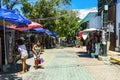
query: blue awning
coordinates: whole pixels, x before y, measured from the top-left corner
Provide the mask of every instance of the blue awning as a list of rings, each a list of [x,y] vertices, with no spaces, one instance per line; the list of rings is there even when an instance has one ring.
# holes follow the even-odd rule
[[[35,30],[40,33],[44,33],[46,31],[42,28],[36,28],[32,29]]]
[[[52,35],[52,33],[49,29],[45,29],[45,33],[49,35]]]
[[[44,33],[46,31],[42,28],[33,28],[35,29],[25,30],[22,32],[31,32],[40,33]]]
[[[31,23],[31,21],[27,19],[27,18],[16,12],[12,10],[2,9],[0,9],[0,20],[5,20],[7,22],[14,24],[18,26],[21,26],[26,25]]]
[[[51,31],[52,33],[52,37],[53,35],[56,39],[58,36],[56,33],[57,32]]]

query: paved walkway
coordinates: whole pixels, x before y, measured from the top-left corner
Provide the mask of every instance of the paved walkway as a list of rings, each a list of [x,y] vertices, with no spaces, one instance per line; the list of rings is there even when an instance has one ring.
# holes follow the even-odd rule
[[[54,49],[49,49],[45,50],[44,54],[42,56],[45,60],[45,62],[41,65],[45,68],[44,69],[40,68],[37,70],[36,71],[33,67],[34,60],[33,58],[27,59],[27,65],[31,65],[29,69],[29,71],[24,74],[20,75],[15,74],[11,74],[7,76],[8,75],[0,75],[0,80],[119,80],[120,78],[120,69],[119,65],[113,64],[115,65],[107,64],[105,63],[96,59],[90,58],[87,54],[86,56],[85,49],[83,48],[79,48],[65,47],[67,48],[60,47],[62,48]],[[10,79],[7,79],[8,78]]]
[[[104,61],[100,61],[97,59],[90,58],[90,57],[84,54],[81,54],[85,52],[85,48],[81,48],[79,49],[75,48],[75,51],[79,53],[78,55],[80,56],[79,61],[80,63],[81,61],[81,65],[82,63],[84,67],[92,74],[95,79],[96,80],[120,80],[120,65],[116,64],[112,64]],[[112,54],[114,54],[113,52]]]
[[[43,65],[43,67],[46,69],[41,69],[35,70],[31,68],[29,72],[25,74],[20,76],[21,78],[22,76],[23,80],[95,80],[91,74],[91,73],[88,72],[84,67],[78,60],[79,57],[76,54],[73,48],[63,48],[61,49],[54,49],[45,51],[45,53],[43,54],[46,54],[42,56],[44,56],[46,61],[45,62]],[[45,57],[46,56],[48,57]]]

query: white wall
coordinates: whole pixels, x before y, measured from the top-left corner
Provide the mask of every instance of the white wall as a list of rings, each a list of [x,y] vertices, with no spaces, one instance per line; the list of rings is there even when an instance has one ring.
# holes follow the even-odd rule
[[[117,0],[117,3],[120,3],[120,0]]]
[[[90,19],[89,24],[89,28],[95,28],[100,29],[101,27],[101,17],[99,16],[94,16],[94,17]]]
[[[119,26],[120,20],[120,0],[117,1],[116,14],[116,34],[117,38],[116,43],[117,41],[116,46],[116,47],[120,46],[119,43],[120,39],[119,34],[120,36],[119,32],[120,28]]]

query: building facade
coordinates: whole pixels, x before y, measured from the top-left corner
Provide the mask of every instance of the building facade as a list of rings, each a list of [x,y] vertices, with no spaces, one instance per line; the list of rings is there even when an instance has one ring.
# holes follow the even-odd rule
[[[101,29],[101,20],[100,15],[99,17],[97,12],[89,12],[86,16],[81,22],[81,26],[83,28],[81,30],[92,28]]]
[[[102,19],[101,23],[102,21],[102,27],[105,29],[107,29],[107,25],[110,24],[114,25],[113,26],[113,32],[110,32],[110,45],[109,49],[114,51],[115,50],[117,45],[116,44],[116,39],[117,41],[116,34],[117,34],[116,29],[116,6],[117,0],[98,0],[98,15],[101,16],[101,21]],[[107,4],[108,8],[107,11],[105,8]]]
[[[120,16],[119,18],[120,14],[120,0],[117,0],[117,2],[116,6],[117,4],[116,9],[116,39],[117,37],[116,42],[116,50],[120,51]]]

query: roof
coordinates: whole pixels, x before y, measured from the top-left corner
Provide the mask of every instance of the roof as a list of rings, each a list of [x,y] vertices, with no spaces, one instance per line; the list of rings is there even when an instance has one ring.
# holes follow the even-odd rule
[[[92,18],[97,15],[97,12],[92,12],[88,13],[88,15],[83,19],[82,19],[81,23],[87,22],[88,21]]]

